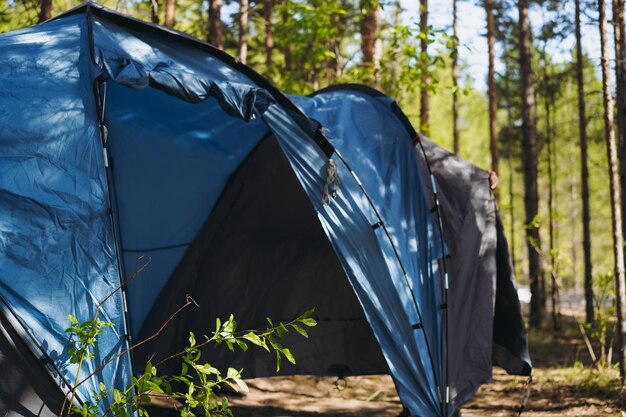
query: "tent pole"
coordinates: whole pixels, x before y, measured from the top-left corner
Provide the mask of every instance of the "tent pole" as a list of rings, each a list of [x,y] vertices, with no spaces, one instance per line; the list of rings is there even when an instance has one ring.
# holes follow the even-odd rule
[[[94,92],[97,108],[97,116],[99,129],[101,137],[107,184],[109,211],[117,261],[120,284],[119,288],[122,296],[125,332],[124,339],[128,350],[131,369],[134,369],[132,350],[132,340],[130,322],[128,315],[127,292],[127,281],[124,273],[123,260],[121,250],[121,243],[116,205],[112,167],[110,165],[108,146],[108,131],[104,122],[106,101],[106,82],[99,79],[94,80]]]

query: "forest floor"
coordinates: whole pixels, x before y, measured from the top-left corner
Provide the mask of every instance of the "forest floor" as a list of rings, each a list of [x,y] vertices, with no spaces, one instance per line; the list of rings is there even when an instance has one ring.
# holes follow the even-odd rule
[[[618,372],[614,369],[599,371],[591,366],[591,361],[577,325],[571,316],[563,316],[563,332],[556,336],[545,330],[530,332],[530,351],[534,369],[529,399],[522,415],[526,417],[577,416],[609,416],[626,417],[626,391],[619,388]],[[332,417],[396,417],[402,408],[390,376],[374,376],[346,378],[347,386],[339,391],[335,385],[336,379],[304,376],[267,378],[249,380],[250,392],[244,397],[230,399],[235,417],[303,416]],[[463,407],[462,417],[484,417],[517,416],[526,391],[527,378],[509,376],[501,369],[494,369],[493,381],[482,386],[475,396]]]
[[[529,336],[531,357],[534,367],[529,399],[523,412],[522,417],[585,416],[601,416],[626,417],[626,390],[619,387],[619,375],[615,367],[601,370],[594,367],[577,324],[572,315],[563,315],[563,331],[555,335],[549,330],[531,331]],[[395,417],[403,410],[391,378],[386,375],[369,376],[345,378],[347,384],[341,391],[335,386],[336,378],[304,376],[261,378],[247,380],[251,391],[243,397],[230,397],[234,417]],[[527,391],[527,378],[507,375],[503,370],[495,368],[492,382],[483,385],[470,401],[462,409],[462,417],[518,417],[520,405]],[[158,416],[173,416],[179,414],[159,408]]]

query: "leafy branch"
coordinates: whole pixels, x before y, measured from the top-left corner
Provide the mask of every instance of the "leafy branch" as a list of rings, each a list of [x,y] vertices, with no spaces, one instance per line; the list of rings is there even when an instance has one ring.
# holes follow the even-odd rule
[[[226,374],[202,359],[202,348],[209,345],[217,346],[224,343],[231,352],[238,348],[245,352],[251,344],[276,355],[276,372],[280,370],[283,359],[295,364],[295,359],[289,348],[283,346],[280,341],[292,330],[308,338],[307,327],[313,327],[318,323],[311,316],[315,310],[311,309],[300,316],[288,322],[275,323],[268,317],[265,329],[237,331],[237,324],[232,314],[226,321],[216,320],[215,330],[209,336],[204,334],[202,343],[197,343],[195,333],[190,333],[187,347],[155,364],[149,359],[141,376],[132,378],[129,386],[122,390],[109,388],[101,382],[97,392],[93,392],[93,401],[86,401],[80,407],[74,406],[68,411],[68,415],[79,415],[85,417],[94,417],[100,415],[100,404],[112,396],[113,401],[106,411],[105,416],[128,417],[138,413],[140,417],[148,417],[149,413],[144,406],[150,403],[153,395],[170,400],[182,417],[193,417],[199,409],[205,416],[227,416],[232,417],[227,398],[218,396],[216,392],[220,387],[226,385],[237,391],[247,392],[248,388],[242,377],[243,371],[228,367]],[[112,324],[96,319],[79,324],[74,316],[70,316],[71,327],[65,330],[71,335],[74,345],[70,350],[70,362],[78,365],[80,369],[84,361],[93,357],[92,349],[100,333]],[[175,359],[181,360],[181,371],[174,375],[158,375],[157,370],[161,365]],[[193,301],[188,297],[187,302],[174,316]],[[102,367],[80,382],[81,384],[103,368]],[[147,339],[130,348],[130,350],[147,341]],[[171,319],[156,333],[154,337],[171,321]],[[71,389],[72,396],[77,386]]]

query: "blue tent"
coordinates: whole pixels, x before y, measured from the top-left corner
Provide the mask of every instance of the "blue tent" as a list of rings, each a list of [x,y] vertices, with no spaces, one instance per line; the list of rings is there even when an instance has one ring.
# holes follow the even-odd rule
[[[0,411],[46,415],[58,413],[63,396],[79,375],[88,376],[105,363],[111,362],[79,388],[77,401],[92,400],[99,382],[123,388],[149,355],[167,355],[185,341],[189,330],[206,332],[215,318],[234,313],[241,327],[261,326],[267,316],[286,320],[313,306],[320,323],[308,341],[292,340],[297,365],[282,372],[338,376],[390,372],[409,415],[448,416],[461,401],[450,386],[447,339],[447,275],[442,267],[445,250],[419,158],[413,147],[411,129],[389,98],[366,98],[328,103],[328,117],[306,115],[325,103],[319,98],[297,99],[300,108],[259,75],[222,52],[185,35],[141,22],[89,3],[38,26],[0,36],[0,211]],[[95,358],[80,371],[68,363],[67,313],[85,322],[97,313],[115,325],[98,340]],[[215,351],[215,364],[241,364],[249,377],[272,375],[272,358]],[[156,342],[128,353],[131,343],[152,335],[191,294],[201,309],[185,310]],[[472,384],[472,393],[483,379]]]

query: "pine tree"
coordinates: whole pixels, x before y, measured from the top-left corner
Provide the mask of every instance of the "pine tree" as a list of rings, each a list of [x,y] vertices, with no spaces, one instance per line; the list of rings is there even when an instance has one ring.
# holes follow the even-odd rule
[[[519,0],[518,5],[519,20],[518,24],[519,34],[519,48],[521,92],[522,144],[522,163],[524,178],[524,192],[526,233],[528,254],[530,287],[531,291],[530,316],[530,325],[534,327],[540,327],[543,320],[545,304],[545,299],[540,251],[541,245],[539,230],[537,225],[538,207],[538,178],[536,132],[535,111],[535,93],[532,78],[531,52],[532,48],[532,36],[528,14],[529,0]]]

